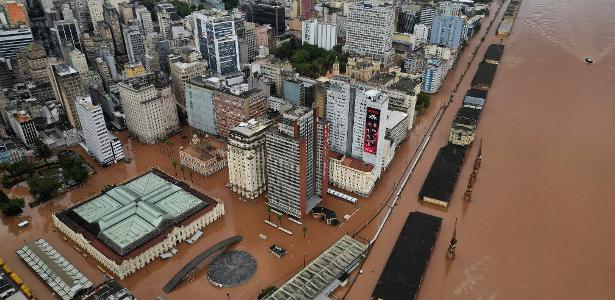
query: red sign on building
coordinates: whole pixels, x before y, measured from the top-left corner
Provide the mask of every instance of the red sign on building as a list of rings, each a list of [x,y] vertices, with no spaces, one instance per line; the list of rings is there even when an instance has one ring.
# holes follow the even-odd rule
[[[367,110],[365,127],[364,148],[364,152],[372,154],[376,154],[378,145],[378,136],[380,120],[380,110],[375,108],[369,108],[368,106]]]

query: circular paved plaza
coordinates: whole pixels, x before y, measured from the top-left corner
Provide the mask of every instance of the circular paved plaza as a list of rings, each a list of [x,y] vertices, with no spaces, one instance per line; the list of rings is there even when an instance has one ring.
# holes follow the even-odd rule
[[[240,285],[246,282],[255,274],[257,267],[256,261],[253,256],[246,252],[242,251],[228,251],[230,252],[225,252],[216,257],[209,266],[207,274],[210,282],[219,287],[232,287]]]

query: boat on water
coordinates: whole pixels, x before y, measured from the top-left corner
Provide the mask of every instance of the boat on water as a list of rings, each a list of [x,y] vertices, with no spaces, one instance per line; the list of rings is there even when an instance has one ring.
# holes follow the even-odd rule
[[[586,57],[585,60],[586,63],[591,64],[594,62],[592,57],[590,56],[588,57]]]

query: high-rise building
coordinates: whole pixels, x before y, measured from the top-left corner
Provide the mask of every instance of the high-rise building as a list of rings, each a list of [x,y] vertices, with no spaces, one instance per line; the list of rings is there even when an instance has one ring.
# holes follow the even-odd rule
[[[229,183],[231,190],[249,199],[253,199],[257,197],[265,191],[267,187],[267,166],[265,141],[266,133],[271,125],[271,121],[264,119],[251,119],[231,129],[229,133],[227,154],[229,175]]]
[[[347,18],[347,25],[345,49],[352,53],[360,55],[365,55],[382,60],[386,60],[392,51],[392,37],[394,29],[394,7],[386,3],[362,1],[349,4],[349,10]]]
[[[319,161],[323,161],[317,154],[328,154],[328,144],[322,141],[317,141],[318,137],[326,137],[329,133],[318,134],[319,129],[326,130],[328,126],[317,126],[313,110],[309,108],[297,106],[283,113],[279,123],[268,131],[266,137],[267,169],[268,205],[273,209],[299,219],[306,214],[321,201],[319,195],[326,193],[327,183],[323,175],[327,172],[326,168],[315,166]],[[326,151],[317,149],[317,145],[322,145]]]
[[[165,78],[156,74],[147,74],[143,76],[129,79],[119,83],[120,98],[125,115],[127,126],[130,133],[144,143],[152,144],[170,136],[179,130],[179,122],[174,94],[170,82]]]
[[[302,26],[302,44],[308,43],[307,44],[315,45],[326,50],[330,50],[337,45],[337,25],[333,25],[329,24],[320,23],[315,19],[313,20],[309,20],[303,21]]]
[[[94,31],[98,33],[98,26],[99,22],[104,21],[103,12],[103,2],[105,1],[95,0],[87,0],[87,4],[91,21],[94,27]]]
[[[135,17],[133,12],[133,8],[131,4],[127,2],[120,2],[118,6],[118,12],[120,16],[120,18],[123,24],[129,24]]]
[[[126,50],[123,38],[122,30],[118,11],[110,2],[105,2],[103,5],[103,14],[104,20],[110,27],[114,45],[116,55],[122,55],[126,54]]]
[[[210,12],[198,12],[193,14],[194,18],[194,31],[195,43],[199,52],[208,63],[209,69],[214,70],[221,75],[227,75],[236,72],[240,70],[238,37],[236,32],[235,23],[235,17],[225,12],[208,11]]]
[[[352,156],[374,166],[375,178],[381,177],[385,146],[386,124],[388,109],[388,96],[381,90],[365,88],[367,89],[357,89],[354,107],[354,115],[352,145]]]
[[[79,72],[67,64],[63,63],[61,64],[52,64],[48,66],[49,75],[54,93],[56,99],[61,101],[65,111],[69,123],[75,128],[80,128],[79,119],[76,110],[76,99],[86,95],[82,85],[81,78]]]
[[[70,51],[69,56],[69,61],[72,67],[77,70],[80,74],[86,74],[89,70],[85,54],[78,50],[78,49],[74,49]]]
[[[205,64],[201,61],[195,61],[188,63],[180,62],[176,62],[171,64],[171,77],[177,103],[182,111],[181,113],[184,114],[186,113],[186,96],[185,98],[186,83],[190,82],[191,80],[204,74],[205,72]]]
[[[151,16],[151,12],[144,6],[140,5],[135,8],[135,9],[136,16],[138,23],[142,30],[145,35],[154,31],[153,24]]]
[[[463,33],[464,21],[462,18],[455,16],[439,16],[434,19],[431,31],[430,39],[430,43],[433,44],[444,45],[444,46],[456,49],[460,46],[463,38]]]
[[[0,30],[0,57],[7,59],[14,59],[18,52],[26,48],[29,44],[33,42],[33,37],[32,32],[30,28],[22,28],[16,29]]]
[[[62,53],[63,48],[67,48],[69,49],[73,47],[83,51],[81,43],[81,35],[78,22],[75,18],[72,20],[62,20],[54,22],[54,28],[52,29],[52,33],[55,40],[56,45],[58,53]]]
[[[73,12],[73,15],[76,20],[80,28],[80,32],[90,32],[92,29],[90,20],[91,20],[87,0],[70,0],[70,6]]]
[[[264,117],[266,114],[267,104],[266,97],[260,89],[249,89],[248,84],[240,84],[227,88],[222,87],[214,92],[214,100],[215,106],[217,131],[220,136],[227,137],[230,130],[242,122],[245,122],[250,119]]]
[[[145,50],[143,38],[143,34],[140,26],[136,25],[128,26],[123,26],[124,32],[124,38],[126,49],[127,55],[128,53],[129,62],[134,63],[139,62],[145,65]]]
[[[423,92],[432,94],[438,91],[442,83],[447,70],[445,64],[442,59],[428,59],[424,68],[423,75],[423,83],[422,90]]]
[[[416,24],[414,27],[414,34],[417,44],[424,44],[428,42],[429,40],[429,36],[430,26],[420,23],[421,24]]]
[[[352,137],[354,105],[355,89],[350,78],[344,77],[334,77],[329,82],[326,91],[326,120],[331,123],[330,138],[330,149],[335,152],[341,154],[348,155],[352,153]]]
[[[437,8],[436,8],[431,5],[423,5],[421,9],[420,16],[420,23],[425,25],[431,28],[434,18],[439,15],[439,12]]]
[[[17,113],[8,119],[11,127],[18,138],[29,148],[33,148],[36,142],[39,138],[39,134],[35,126],[34,120],[30,116],[26,114]]]
[[[416,16],[415,11],[411,10],[409,6],[402,6],[398,14],[397,18],[396,31],[402,33],[412,33],[415,23],[417,23],[418,19]]]
[[[100,105],[93,103],[91,97],[82,97],[76,99],[77,103],[76,107],[80,121],[84,143],[87,150],[97,161],[100,165],[108,165],[120,161],[124,156],[121,141],[109,132],[106,125],[102,109]]]
[[[313,0],[299,0],[300,8],[300,17],[301,17],[305,20],[312,18],[315,11],[314,9],[315,1]]]
[[[272,60],[262,65],[261,66],[261,75],[269,79],[273,83],[273,87],[275,91],[275,95],[279,97],[283,97],[283,81],[285,78],[285,73],[292,73],[294,74],[292,66],[288,61]]]
[[[218,81],[213,81],[202,76],[199,76],[187,83],[185,88],[186,108],[187,117],[189,125],[197,130],[213,135],[218,135],[216,118],[216,114],[214,96],[214,89],[217,89]]]
[[[256,23],[246,22],[244,24],[245,34],[244,41],[246,45],[247,58],[247,62],[250,63],[254,61],[256,57]]]
[[[462,16],[462,4],[460,3],[452,2],[448,1],[444,1],[444,2],[439,3],[439,9],[442,15],[445,16],[458,16],[458,17]]]
[[[276,2],[254,2],[252,3],[246,3],[241,5],[240,8],[245,14],[246,21],[263,25],[266,24],[271,25],[274,31],[274,35],[276,36],[284,34],[286,30],[285,19],[285,7]]]
[[[169,40],[173,39],[172,24],[176,21],[180,20],[177,10],[171,3],[160,3],[156,4],[156,14],[158,19],[158,23],[162,37]]]
[[[18,63],[22,74],[26,79],[31,80],[35,82],[42,83],[49,83],[49,78],[47,72],[47,62],[48,58],[45,49],[40,45],[36,43],[31,43],[23,50],[22,50],[18,56]]]

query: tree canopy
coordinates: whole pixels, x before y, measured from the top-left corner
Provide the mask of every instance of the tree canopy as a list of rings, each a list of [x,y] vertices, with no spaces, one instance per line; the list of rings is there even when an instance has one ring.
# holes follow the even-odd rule
[[[80,157],[72,157],[68,156],[60,159],[60,165],[63,171],[64,175],[67,180],[73,180],[78,183],[82,183],[86,180],[88,175],[87,171],[83,165],[86,162]]]
[[[342,52],[341,44],[328,51],[315,45],[305,44],[301,45],[300,41],[294,38],[290,40],[292,41],[281,44],[276,51],[276,56],[283,59],[288,59],[298,73],[303,76],[315,78],[324,75],[330,70],[337,59],[340,64],[340,71],[345,72],[348,55]]]
[[[45,202],[49,200],[55,196],[60,186],[60,182],[56,176],[45,177],[41,177],[36,174],[31,176],[27,180],[33,195],[39,202]]]

